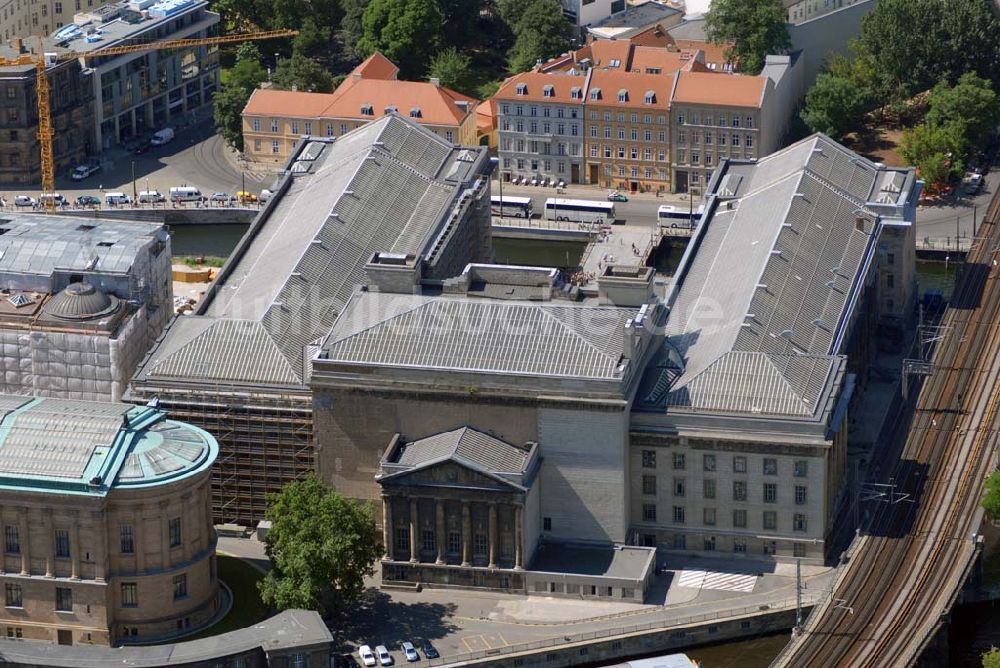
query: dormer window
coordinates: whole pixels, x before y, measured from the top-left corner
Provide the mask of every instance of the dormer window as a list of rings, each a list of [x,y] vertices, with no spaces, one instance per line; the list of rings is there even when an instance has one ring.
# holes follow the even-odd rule
[[[373,106],[370,104],[363,104],[360,109],[361,115],[368,116],[373,116],[374,114]]]
[[[413,107],[410,109],[409,116],[412,118],[422,118],[422,113],[420,107]]]
[[[592,88],[590,95],[591,100],[601,100],[601,88]]]
[[[609,64],[610,68],[615,68],[620,67],[621,63],[620,59],[610,59]]]
[[[575,87],[571,88],[571,99],[581,99],[581,89],[578,87]]]
[[[393,106],[394,105],[390,105],[385,107],[384,106],[383,112],[384,114],[388,114],[397,111],[397,107]]]
[[[554,97],[554,87],[551,85],[545,85],[543,88],[543,96],[549,98]]]
[[[520,96],[527,95],[527,85],[522,83],[517,85],[516,90],[516,94]]]
[[[650,90],[645,93],[645,104],[654,104],[656,100],[656,96],[654,91]]]
[[[628,95],[628,91],[625,89],[621,89],[618,93],[618,102],[627,102],[629,98]]]

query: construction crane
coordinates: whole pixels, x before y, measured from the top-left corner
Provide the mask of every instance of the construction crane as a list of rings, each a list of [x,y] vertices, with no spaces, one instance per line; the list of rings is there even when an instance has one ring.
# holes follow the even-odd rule
[[[50,210],[54,208],[55,174],[53,148],[53,136],[50,97],[50,87],[45,68],[56,62],[75,59],[89,59],[148,51],[261,40],[294,36],[298,34],[298,30],[273,30],[198,38],[152,41],[105,48],[83,53],[79,52],[30,54],[25,54],[12,58],[0,58],[0,67],[32,65],[36,68],[36,89],[38,116],[38,137],[40,149],[41,193],[49,197],[42,197],[39,204]]]

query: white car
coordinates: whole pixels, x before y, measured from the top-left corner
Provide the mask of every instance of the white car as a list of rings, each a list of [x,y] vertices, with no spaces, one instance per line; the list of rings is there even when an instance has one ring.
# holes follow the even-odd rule
[[[393,663],[393,659],[388,650],[384,645],[378,645],[375,650],[378,657],[379,663],[383,666],[391,666]]]
[[[377,662],[374,654],[369,645],[363,645],[359,648],[358,653],[363,665],[367,667],[376,666]]]
[[[71,178],[75,181],[82,181],[100,170],[100,165],[92,164],[83,165],[77,166],[72,173]]]
[[[401,649],[403,652],[405,657],[408,662],[415,662],[420,660],[420,656],[412,643],[408,641],[401,643]]]
[[[31,207],[36,205],[37,201],[35,198],[25,195],[17,195],[14,199],[14,205],[18,207]]]

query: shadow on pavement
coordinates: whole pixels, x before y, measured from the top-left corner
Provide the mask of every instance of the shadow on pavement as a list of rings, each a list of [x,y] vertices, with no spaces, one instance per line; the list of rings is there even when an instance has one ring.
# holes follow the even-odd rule
[[[387,593],[370,587],[356,606],[341,613],[333,615],[326,620],[334,639],[335,646],[340,646],[340,651],[348,651],[361,644],[382,645],[396,648],[401,641],[408,640],[414,641],[424,638],[434,641],[460,630],[458,626],[447,620],[455,614],[456,606],[452,603],[445,604],[425,602],[407,603],[392,600]]]

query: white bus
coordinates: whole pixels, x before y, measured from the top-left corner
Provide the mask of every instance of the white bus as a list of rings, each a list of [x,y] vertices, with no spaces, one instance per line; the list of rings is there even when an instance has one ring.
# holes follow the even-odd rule
[[[658,209],[657,216],[660,226],[668,226],[673,228],[694,229],[703,212],[704,207],[702,206],[692,212],[690,207],[662,205]]]
[[[533,205],[530,197],[505,196],[501,197],[494,194],[491,198],[491,212],[493,216],[506,216],[526,218],[530,218],[532,214]]]
[[[614,202],[609,202],[553,198],[547,198],[545,205],[545,218],[551,220],[599,223],[613,223],[616,219]]]

